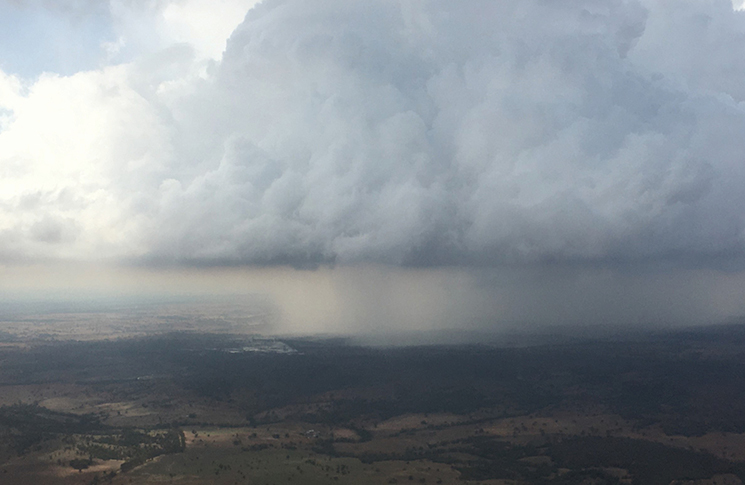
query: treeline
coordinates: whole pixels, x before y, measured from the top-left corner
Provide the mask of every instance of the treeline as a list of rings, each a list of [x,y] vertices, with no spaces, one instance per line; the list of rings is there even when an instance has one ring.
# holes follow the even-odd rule
[[[93,458],[104,460],[126,460],[121,466],[121,471],[125,472],[143,464],[148,460],[163,455],[184,452],[186,444],[185,436],[182,430],[178,429],[156,432],[146,432],[130,429],[126,429],[119,433],[113,433],[102,436],[89,437],[90,441],[77,447],[80,452]]]
[[[320,393],[332,396],[330,403],[295,418],[315,423],[342,424],[362,417],[382,420],[399,414],[444,412],[467,414],[486,408],[499,408],[527,414],[554,406],[585,408],[589,406],[601,407],[644,425],[659,423],[670,434],[699,435],[712,430],[745,433],[745,356],[741,353],[705,354],[700,350],[726,344],[703,332],[699,333],[666,334],[666,339],[653,338],[614,342],[595,341],[515,349],[492,348],[481,346],[368,349],[335,344],[327,347],[316,344],[299,355],[203,353],[197,360],[192,353],[174,353],[173,357],[184,370],[182,385],[203,396],[219,400],[233,400],[254,423],[271,422],[273,416],[261,412],[293,404],[307,403]],[[353,388],[375,388],[381,391],[376,397],[333,397],[333,392]]]
[[[31,448],[47,439],[59,436],[65,436],[98,432],[104,429],[97,417],[93,415],[77,415],[52,411],[35,404],[15,404],[13,405],[0,407],[0,429],[6,437],[6,441],[14,452],[20,455],[28,452]]]
[[[0,407],[0,440],[19,456],[39,448],[46,440],[63,439],[77,449],[78,454],[87,457],[70,460],[70,467],[81,470],[90,466],[94,459],[105,460],[126,460],[122,467],[122,471],[127,471],[157,456],[185,451],[186,444],[185,435],[181,429],[146,432],[134,429],[118,429],[103,425],[95,415],[78,415],[53,411],[35,404],[16,404]]]
[[[159,379],[171,380],[201,396],[230,402],[244,413],[250,423],[258,424],[275,419],[269,410],[287,405],[312,403],[320,395],[328,396],[322,407],[295,417],[312,423],[351,424],[360,420],[382,420],[399,414],[447,412],[466,415],[482,409],[502,409],[511,414],[529,413],[556,406],[580,409],[593,406],[615,412],[642,425],[658,423],[671,434],[699,435],[709,431],[745,432],[745,354],[738,350],[745,341],[745,326],[737,325],[678,332],[631,336],[613,341],[583,341],[523,348],[500,348],[484,346],[430,346],[388,349],[355,347],[340,341],[297,340],[288,343],[299,350],[299,354],[225,353],[221,348],[242,346],[239,337],[186,334],[178,334],[109,342],[52,344],[20,352],[3,351],[4,378],[38,382],[74,380],[89,383],[126,382],[128,395],[146,395],[159,381],[136,379],[157,369]],[[26,449],[41,438],[31,425],[14,442],[19,450]],[[377,389],[376,395],[338,392],[351,389]]]

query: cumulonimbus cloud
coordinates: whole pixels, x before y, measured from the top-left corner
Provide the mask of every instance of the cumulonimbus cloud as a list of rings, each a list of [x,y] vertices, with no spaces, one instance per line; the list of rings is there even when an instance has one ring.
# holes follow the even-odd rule
[[[64,78],[47,75],[28,87],[8,75],[0,79],[0,93],[8,93],[0,134],[1,197],[0,252],[7,258],[111,258],[207,264],[316,264],[326,262],[376,262],[401,265],[492,264],[503,262],[636,260],[650,258],[706,258],[743,254],[745,185],[745,17],[726,0],[621,0],[421,2],[343,0],[268,0],[254,8],[232,35],[220,62],[199,63],[188,46],[176,46],[130,63]]]

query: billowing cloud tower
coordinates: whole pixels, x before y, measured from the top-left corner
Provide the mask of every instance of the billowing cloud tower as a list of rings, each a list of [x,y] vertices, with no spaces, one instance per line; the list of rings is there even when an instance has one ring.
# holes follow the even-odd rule
[[[121,63],[64,77],[46,73],[31,84],[5,74],[1,83],[3,111],[0,154],[3,179],[0,251],[5,259],[104,258],[195,264],[293,264],[372,262],[399,265],[473,265],[554,261],[580,262],[679,259],[699,261],[743,255],[745,187],[745,17],[726,0],[472,1],[464,4],[448,1],[268,0],[252,9],[229,39],[221,60],[203,60],[185,43]]]

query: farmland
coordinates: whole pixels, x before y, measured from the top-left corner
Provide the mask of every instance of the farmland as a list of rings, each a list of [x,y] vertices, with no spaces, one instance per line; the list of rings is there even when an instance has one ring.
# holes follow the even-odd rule
[[[261,336],[256,332],[231,333],[222,319],[223,328],[209,333],[185,329],[101,339],[55,338],[25,334],[9,337],[0,349],[0,472],[3,484],[183,483],[255,484],[506,483],[742,483],[745,470],[745,327],[732,325],[631,335],[621,339],[581,339],[524,346],[495,345],[436,345],[390,348],[364,346],[339,338]]]

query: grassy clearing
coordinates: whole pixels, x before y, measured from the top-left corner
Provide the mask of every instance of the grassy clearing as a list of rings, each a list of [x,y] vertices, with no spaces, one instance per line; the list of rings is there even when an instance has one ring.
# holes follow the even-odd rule
[[[191,482],[223,484],[251,483],[268,485],[294,483],[306,485],[338,484],[359,485],[390,483],[436,483],[453,484],[458,483],[458,473],[447,466],[422,460],[411,462],[394,461],[366,464],[355,458],[340,458],[324,456],[304,450],[292,450],[272,448],[258,451],[248,451],[247,448],[209,446],[188,450],[182,454],[162,457],[137,469],[114,483],[127,483],[130,478],[135,483],[157,483],[172,477],[180,476]]]

